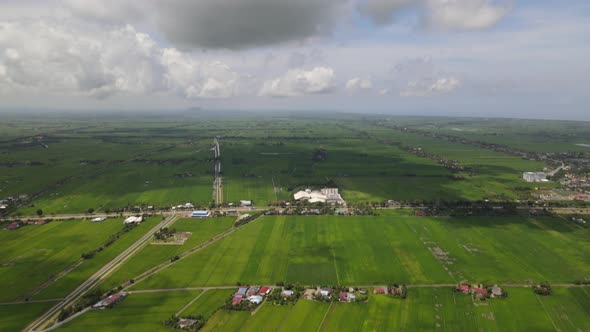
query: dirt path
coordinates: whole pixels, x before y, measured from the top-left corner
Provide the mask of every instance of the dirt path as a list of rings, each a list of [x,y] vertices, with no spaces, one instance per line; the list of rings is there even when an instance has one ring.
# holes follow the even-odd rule
[[[318,327],[317,332],[321,331],[321,329],[323,326],[331,309],[334,302],[330,302],[330,304],[319,326]]]
[[[198,295],[186,305],[174,315],[177,317],[185,310],[196,301],[203,295],[205,294],[207,290],[203,290],[203,292],[202,292]]]

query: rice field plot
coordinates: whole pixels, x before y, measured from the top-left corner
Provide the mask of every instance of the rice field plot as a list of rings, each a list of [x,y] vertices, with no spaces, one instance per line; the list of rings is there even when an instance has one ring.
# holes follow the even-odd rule
[[[150,229],[162,221],[162,217],[153,217],[148,219],[138,225],[128,232],[124,233],[120,238],[111,245],[105,248],[90,259],[84,260],[84,262],[73,270],[50,285],[33,298],[36,299],[47,299],[63,297],[70,293],[74,289],[98,270],[142,237]],[[113,219],[117,225],[116,230],[113,234],[124,227],[120,219]],[[84,223],[90,223],[88,220]]]
[[[200,315],[208,319],[220,308],[224,305],[227,299],[236,291],[235,289],[223,290],[217,290],[214,289],[206,291],[194,302],[182,312],[180,316],[189,316],[187,315],[199,316]]]
[[[133,278],[154,266],[168,261],[173,257],[207,240],[231,227],[235,221],[235,217],[222,217],[218,218],[211,218],[201,219],[197,218],[179,219],[170,227],[175,229],[179,232],[188,232],[193,233],[183,245],[157,245],[151,244],[147,245],[121,265],[115,272],[106,278],[100,286],[101,288],[108,289],[114,288],[126,281]]]
[[[237,331],[241,331],[243,324],[251,317],[251,312],[243,311],[235,311],[219,310],[209,319],[205,325],[200,331],[217,331],[222,332]]]
[[[165,288],[172,283],[177,287],[216,285],[232,285],[237,282],[259,284],[281,281],[305,284],[369,284],[391,282],[418,283],[452,282],[446,271],[405,224],[404,218],[393,219],[386,217],[277,217],[261,217],[248,226],[205,249],[186,258],[134,286],[138,289]]]
[[[163,326],[163,321],[168,319],[185,305],[199,293],[199,291],[178,291],[172,292],[131,294],[111,310],[92,310],[71,321],[61,327],[56,331],[102,331],[106,332],[111,331],[173,331],[173,329]]]
[[[29,294],[52,277],[80,260],[82,254],[97,248],[109,239],[109,236],[121,230],[123,226],[120,219],[110,219],[101,223],[94,223],[77,220],[54,222],[43,225],[30,225],[14,231],[0,230],[0,242],[3,248],[0,254],[0,282],[5,288],[0,294],[0,301],[8,301],[29,296]],[[104,252],[95,255],[97,260]],[[90,259],[86,264],[93,264]],[[131,232],[140,233],[138,229]]]
[[[155,163],[143,164],[138,162],[111,167],[108,171],[93,175],[89,175],[75,180],[35,201],[35,207],[20,208],[19,212],[26,215],[34,214],[37,208],[41,208],[46,214],[55,213],[83,212],[91,208],[98,212],[117,208],[140,205],[165,206],[176,205],[191,202],[198,205],[206,206],[212,201],[212,175],[208,174],[210,166],[209,162],[194,161],[177,165],[159,165]]]
[[[321,325],[326,314],[329,308],[329,304],[327,303],[304,300],[299,300],[295,305],[289,314],[284,320],[279,331],[291,332],[310,331],[317,331],[319,326]]]
[[[37,317],[54,305],[55,305],[55,302],[46,302],[42,303],[26,303],[20,304],[0,305],[0,331],[20,331],[24,328]]]
[[[230,177],[223,177],[222,182],[222,189],[224,198],[223,202],[231,202],[235,203],[241,200],[251,200],[254,205],[264,206],[277,201],[278,196],[274,193],[272,182],[272,178],[268,177],[260,177],[255,179]]]
[[[511,283],[517,284],[546,281],[557,283],[568,283],[590,276],[590,229],[575,225],[560,218],[487,217],[463,218],[408,218],[406,224],[429,251],[433,254],[456,281],[467,280],[472,282]]]
[[[367,303],[355,304],[333,304],[319,331],[392,331],[397,330],[422,331],[585,331],[590,323],[587,309],[575,302],[569,290],[561,289],[551,297],[538,297],[529,288],[508,288],[509,297],[504,299],[489,299],[485,302],[475,301],[468,295],[453,292],[451,288],[433,288],[429,289],[410,289],[406,301],[381,295],[372,295]],[[555,313],[551,307],[541,302],[551,302],[558,303],[559,310]]]

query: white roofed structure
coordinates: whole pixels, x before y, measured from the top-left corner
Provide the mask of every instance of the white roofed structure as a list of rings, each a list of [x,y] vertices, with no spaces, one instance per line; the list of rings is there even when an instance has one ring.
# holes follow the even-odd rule
[[[326,188],[319,190],[315,190],[307,189],[303,191],[296,192],[294,195],[294,199],[299,201],[304,200],[308,201],[311,203],[315,203],[317,202],[333,204],[344,205],[345,202],[339,193],[337,188]]]

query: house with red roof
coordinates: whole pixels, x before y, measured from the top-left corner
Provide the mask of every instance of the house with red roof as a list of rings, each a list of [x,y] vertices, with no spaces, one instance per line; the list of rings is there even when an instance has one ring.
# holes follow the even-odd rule
[[[384,288],[378,288],[374,290],[374,293],[377,294],[385,294],[386,292]]]
[[[456,289],[456,290],[465,294],[469,293],[470,289],[471,288],[467,285],[459,285]]]
[[[265,296],[269,294],[271,290],[271,288],[267,286],[263,286],[259,291],[259,295]]]
[[[474,288],[472,291],[474,295],[480,294],[482,297],[486,297],[487,295],[487,290],[483,288]]]

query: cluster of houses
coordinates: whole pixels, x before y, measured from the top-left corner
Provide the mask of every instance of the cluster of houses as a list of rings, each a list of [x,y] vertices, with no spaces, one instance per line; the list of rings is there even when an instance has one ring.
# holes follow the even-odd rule
[[[498,285],[494,285],[490,287],[485,287],[482,285],[473,285],[473,286],[465,284],[461,284],[456,287],[455,291],[465,294],[471,294],[475,298],[479,298],[481,299],[489,297],[495,298],[498,297],[502,297],[504,294],[503,290]]]
[[[374,288],[373,293],[376,294],[381,294],[404,298],[406,297],[406,290],[407,290],[406,286],[394,284],[394,285]]]
[[[178,210],[176,209],[183,210],[189,210],[194,208],[194,205],[192,203],[188,202],[187,203],[178,205],[171,208],[173,210]]]
[[[27,221],[14,221],[8,224],[5,228],[7,230],[16,230],[24,226],[29,225],[42,225],[46,224],[46,221],[42,220],[38,220],[34,221],[31,220]]]
[[[272,288],[268,286],[261,286],[263,287],[255,286],[248,287],[240,287],[236,293],[232,296],[232,300],[231,302],[232,306],[237,306],[241,304],[245,301],[247,301],[252,304],[257,305],[263,302],[264,297],[268,295],[272,290]]]
[[[306,290],[305,294],[307,299],[313,299],[323,301],[335,301],[347,303],[357,301],[359,295],[366,295],[367,293],[366,289],[362,289],[356,290],[352,287],[348,288],[334,289],[330,287],[319,287],[315,289],[310,289]]]
[[[141,216],[130,216],[124,220],[124,224],[138,224],[142,222],[143,221],[143,217]]]
[[[120,292],[109,296],[93,305],[92,307],[96,309],[102,309],[109,308],[113,306],[123,300],[127,295],[128,294],[124,292]]]

